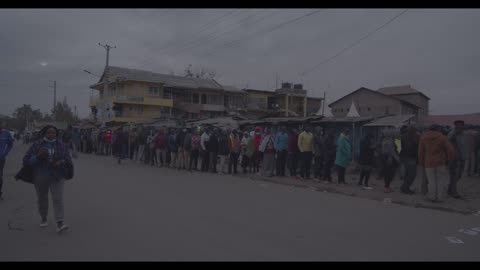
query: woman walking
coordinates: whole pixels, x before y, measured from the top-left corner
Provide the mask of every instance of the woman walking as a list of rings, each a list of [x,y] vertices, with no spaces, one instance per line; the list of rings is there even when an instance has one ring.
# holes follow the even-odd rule
[[[48,192],[51,192],[55,219],[58,233],[66,230],[70,227],[64,223],[64,202],[63,198],[64,190],[64,182],[67,175],[67,165],[72,163],[68,149],[60,140],[57,140],[58,132],[56,127],[49,125],[42,129],[40,133],[40,140],[34,143],[27,152],[23,159],[24,165],[33,167],[33,180],[37,195],[38,203],[38,208],[41,219],[40,227],[47,227],[48,207]]]

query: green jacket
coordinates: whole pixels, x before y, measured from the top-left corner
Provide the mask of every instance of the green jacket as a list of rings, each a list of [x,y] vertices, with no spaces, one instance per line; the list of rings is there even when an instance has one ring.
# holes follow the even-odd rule
[[[248,140],[246,155],[251,158],[253,155],[255,149],[254,147],[254,143],[252,138],[250,137]]]
[[[342,167],[347,168],[350,163],[352,158],[351,155],[351,144],[348,138],[341,134],[337,142],[337,148],[335,164]]]

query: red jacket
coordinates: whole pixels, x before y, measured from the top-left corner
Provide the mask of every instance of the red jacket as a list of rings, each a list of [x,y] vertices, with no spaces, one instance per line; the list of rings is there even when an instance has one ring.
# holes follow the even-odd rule
[[[288,152],[291,153],[299,152],[298,143],[298,134],[291,134],[293,135],[289,136],[288,148]]]
[[[105,133],[104,138],[104,142],[109,144],[112,143],[112,133]]]
[[[158,133],[154,140],[155,148],[158,149],[162,149],[162,150],[166,148],[167,144],[167,137],[162,133]]]
[[[259,147],[261,143],[262,139],[262,136],[260,135],[255,134],[253,138],[254,148],[255,151],[259,151]]]

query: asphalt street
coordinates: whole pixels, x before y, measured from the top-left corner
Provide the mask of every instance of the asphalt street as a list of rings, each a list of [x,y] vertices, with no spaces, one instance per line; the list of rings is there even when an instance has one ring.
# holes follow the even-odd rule
[[[35,260],[110,260],[118,261],[147,260],[189,261],[194,260],[236,261],[321,260],[337,261],[396,260],[480,260],[480,216],[459,214],[387,204],[374,201],[230,176],[196,172],[191,173],[163,168],[155,168],[130,162],[118,166],[113,158],[81,154],[75,161],[75,178],[66,183],[65,196],[66,221],[72,230],[60,235],[55,232],[52,206],[49,210],[49,228],[40,228],[34,189],[30,184],[14,181],[13,176],[20,168],[20,161],[27,147],[17,143],[7,161],[4,176],[5,201],[0,202],[0,260],[30,261]]]

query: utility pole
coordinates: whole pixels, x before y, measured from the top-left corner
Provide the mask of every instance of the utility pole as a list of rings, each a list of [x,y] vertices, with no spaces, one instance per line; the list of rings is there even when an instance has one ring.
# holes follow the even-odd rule
[[[57,80],[53,81],[54,85],[49,87],[53,88],[53,112],[52,110],[53,115],[53,119],[56,120],[56,81]]]
[[[106,51],[106,64],[103,78],[104,82],[104,95],[107,95],[108,89],[108,77],[109,59],[109,55],[110,49],[115,48],[117,47],[115,46],[111,46],[107,44],[103,45],[100,43],[97,44],[105,49]]]
[[[275,89],[278,89],[278,72],[276,72],[276,78]]]
[[[324,116],[325,107],[326,101],[326,91],[324,91],[323,103],[322,110],[322,116]]]

